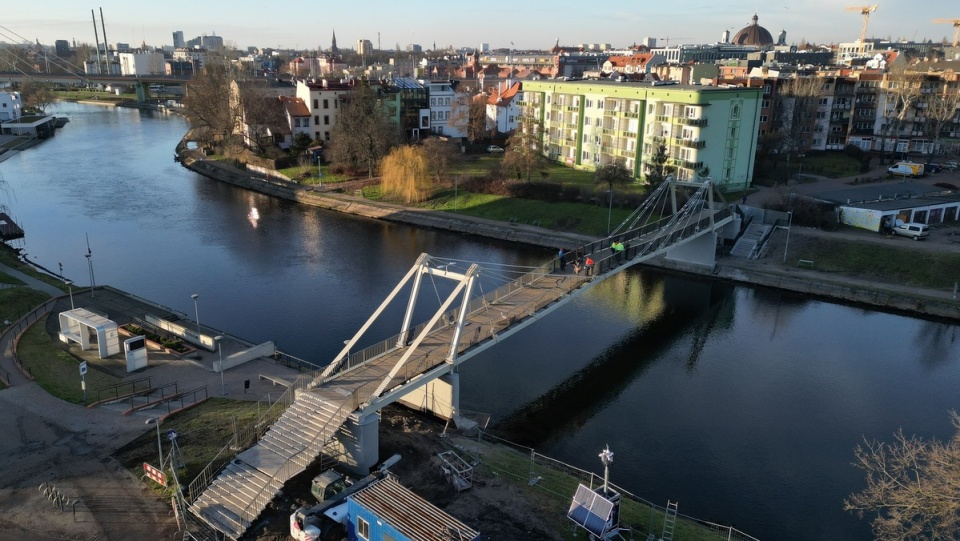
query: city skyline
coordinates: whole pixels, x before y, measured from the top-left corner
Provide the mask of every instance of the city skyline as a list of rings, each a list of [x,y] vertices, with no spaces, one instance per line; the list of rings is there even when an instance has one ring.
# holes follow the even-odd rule
[[[548,49],[559,39],[561,44],[608,43],[617,48],[627,47],[647,37],[658,38],[658,45],[688,43],[717,43],[726,29],[733,34],[750,23],[755,12],[761,25],[776,38],[782,29],[787,32],[787,44],[852,42],[859,38],[863,20],[861,14],[844,10],[848,6],[863,6],[868,2],[824,0],[802,0],[763,6],[744,0],[731,0],[721,3],[704,0],[685,0],[642,8],[627,0],[610,0],[599,6],[577,2],[532,0],[521,4],[490,2],[467,8],[435,0],[421,0],[398,15],[398,4],[376,0],[365,3],[362,18],[356,15],[357,8],[338,2],[318,9],[315,2],[292,0],[264,11],[260,3],[244,0],[228,3],[196,3],[173,0],[155,6],[147,18],[142,10],[131,11],[127,2],[104,0],[85,8],[66,0],[45,0],[42,14],[57,14],[41,18],[36,8],[21,3],[10,6],[0,28],[0,41],[11,43],[23,40],[51,45],[58,39],[91,43],[94,39],[90,9],[95,10],[100,34],[100,10],[102,6],[109,43],[127,43],[135,47],[144,42],[151,46],[172,45],[172,32],[182,29],[186,40],[201,35],[217,35],[242,50],[249,46],[302,49],[328,49],[334,30],[340,48],[353,48],[358,39],[367,39],[384,50],[415,43],[424,48],[475,47],[488,42],[491,48]],[[897,40],[935,41],[952,40],[953,26],[931,22],[937,18],[960,18],[960,8],[955,1],[933,0],[919,4],[901,0],[886,0],[870,18],[867,37]]]

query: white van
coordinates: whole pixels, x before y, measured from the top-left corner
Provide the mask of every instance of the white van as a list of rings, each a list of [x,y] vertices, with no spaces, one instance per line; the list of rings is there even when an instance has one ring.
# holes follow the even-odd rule
[[[898,235],[910,237],[916,240],[926,239],[929,235],[929,229],[927,225],[918,223],[903,223],[894,227],[893,232]]]

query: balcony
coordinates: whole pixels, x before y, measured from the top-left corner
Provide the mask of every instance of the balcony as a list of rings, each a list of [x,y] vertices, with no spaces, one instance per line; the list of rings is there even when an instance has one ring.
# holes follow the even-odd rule
[[[876,94],[878,90],[876,87],[859,87],[855,90],[857,94]]]
[[[699,170],[703,168],[703,162],[694,162],[673,158],[669,160],[669,161],[672,166],[688,169]]]
[[[688,148],[700,149],[705,147],[705,141],[701,140],[684,139],[678,138],[673,139],[673,144]]]
[[[669,122],[671,121],[671,117],[666,115],[659,115],[655,116],[655,121],[660,122]]]
[[[569,105],[571,106],[566,106],[565,110],[572,112],[578,112],[579,110],[579,106],[575,105]]]
[[[707,118],[683,118],[679,120],[681,124],[686,126],[705,127],[707,126]]]

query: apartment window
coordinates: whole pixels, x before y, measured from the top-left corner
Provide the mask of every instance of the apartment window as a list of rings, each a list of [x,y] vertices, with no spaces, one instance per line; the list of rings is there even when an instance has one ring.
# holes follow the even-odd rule
[[[319,119],[319,115],[315,115],[314,118],[314,125],[319,125],[320,123]]]
[[[511,123],[515,121],[515,117],[513,116],[509,116],[507,121]]]
[[[330,139],[330,133],[331,132],[327,131],[325,132],[324,133],[324,140],[329,141]],[[319,134],[318,135],[319,137]]]
[[[431,106],[436,106],[436,98],[431,98],[430,102]]]
[[[338,104],[337,100],[334,100],[334,109],[337,109],[337,102]]]
[[[582,156],[582,161],[589,161],[591,156],[589,152],[585,151],[583,151]]]
[[[450,98],[445,98],[444,101],[445,102],[444,105],[448,106],[452,103],[450,103]]]
[[[766,95],[770,95],[771,91],[772,90],[771,85],[767,84],[769,85],[764,85],[763,90],[763,94]]]
[[[369,530],[369,524],[363,517],[358,517],[357,522],[357,533],[358,537],[365,540],[369,540],[370,533]]]
[[[443,118],[444,120],[448,120],[449,118],[450,111],[444,111],[443,114]]]
[[[762,108],[764,109],[768,109],[770,106],[770,100],[763,100],[762,103]]]
[[[686,117],[692,119],[697,118],[698,108],[694,107],[686,107],[685,110]]]
[[[819,105],[828,105],[829,101],[829,98],[820,98],[819,103]]]
[[[323,108],[325,109],[329,108],[328,99],[324,99],[323,102]]]
[[[765,115],[761,115],[760,120],[761,123],[766,122],[768,121],[768,117]]]
[[[329,119],[330,119],[329,115],[325,115],[324,118],[324,125],[329,125],[330,123]]]
[[[315,109],[319,108],[319,101],[318,99],[314,99],[313,102],[313,108]]]
[[[318,139],[319,141],[320,136],[320,132],[315,132],[315,139]]]
[[[690,128],[683,128],[681,135],[682,139],[693,139],[694,137],[694,130]]]

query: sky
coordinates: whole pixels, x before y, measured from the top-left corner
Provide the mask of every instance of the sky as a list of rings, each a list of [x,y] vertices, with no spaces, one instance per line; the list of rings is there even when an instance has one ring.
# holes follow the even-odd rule
[[[490,44],[491,48],[548,49],[559,39],[561,44],[607,43],[625,48],[647,37],[658,38],[658,45],[685,43],[716,43],[727,28],[733,34],[750,23],[754,14],[774,38],[785,29],[789,44],[853,42],[860,36],[863,19],[859,12],[844,11],[847,6],[867,6],[865,0],[676,0],[668,1],[630,0],[578,1],[562,0],[480,1],[434,0],[380,1],[287,0],[276,3],[246,0],[166,0],[159,2],[104,0],[85,6],[75,0],[38,0],[34,2],[7,2],[0,20],[0,41],[11,43],[24,39],[50,45],[57,39],[94,43],[91,9],[99,16],[102,7],[109,43],[172,45],[172,31],[183,30],[186,40],[203,34],[222,36],[225,42],[243,49],[250,46],[306,49],[329,48],[333,31],[341,48],[354,47],[357,39],[367,39],[384,50],[415,43],[426,49]],[[949,24],[933,24],[933,18],[960,19],[960,3],[956,0],[866,0],[880,5],[870,18],[867,37],[915,40],[952,40],[954,28]]]

